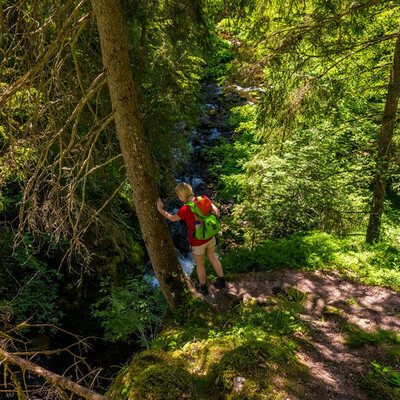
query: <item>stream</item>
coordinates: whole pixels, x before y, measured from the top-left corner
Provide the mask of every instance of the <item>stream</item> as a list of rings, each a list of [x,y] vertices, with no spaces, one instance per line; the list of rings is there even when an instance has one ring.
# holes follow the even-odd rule
[[[190,145],[192,152],[190,159],[184,167],[185,173],[181,175],[175,174],[176,183],[183,182],[189,183],[192,187],[195,195],[207,195],[211,200],[215,200],[215,183],[212,182],[208,172],[208,162],[202,155],[202,151],[206,148],[218,145],[219,139],[224,137],[229,140],[234,132],[234,128],[229,124],[230,108],[247,104],[254,104],[252,94],[250,94],[264,89],[252,87],[246,89],[236,85],[231,85],[223,88],[214,82],[206,82],[203,87],[204,104],[198,126],[192,129]],[[169,227],[174,245],[177,252],[179,261],[185,274],[189,277],[195,266],[187,240],[187,228],[184,221],[174,222],[168,222]],[[146,279],[152,287],[158,286],[158,282],[155,277],[150,262],[146,266]],[[167,207],[168,211],[175,214],[183,204],[177,199],[171,208]]]
[[[176,183],[183,181],[189,183],[193,188],[195,195],[207,195],[211,200],[215,200],[216,192],[216,181],[208,174],[209,162],[202,155],[203,150],[218,145],[220,137],[230,140],[234,132],[234,127],[229,125],[230,108],[250,103],[252,99],[247,97],[247,90],[233,85],[223,89],[214,82],[205,82],[203,86],[204,103],[198,125],[192,129],[190,136],[191,156],[184,169],[184,174],[175,174]],[[118,364],[125,362],[142,348],[138,343],[110,342],[105,343],[103,339],[91,337],[90,346],[84,349],[85,357],[89,365],[96,365],[96,371],[104,371],[104,377],[98,376],[99,380],[95,385],[98,391],[103,391],[109,384]],[[195,266],[188,244],[186,224],[182,221],[173,223],[167,220],[178,258],[186,276],[190,276]],[[71,345],[76,338],[69,335],[58,334],[54,339],[48,335],[38,335],[33,339],[33,345],[37,351],[52,347],[63,348]],[[58,373],[62,374],[65,369],[76,361],[71,355],[63,355],[61,359],[55,360],[46,355],[40,355],[35,359],[38,364],[46,367]],[[155,277],[150,261],[146,265],[146,279],[153,288],[159,285]],[[178,199],[165,207],[169,212],[176,213],[183,204]]]

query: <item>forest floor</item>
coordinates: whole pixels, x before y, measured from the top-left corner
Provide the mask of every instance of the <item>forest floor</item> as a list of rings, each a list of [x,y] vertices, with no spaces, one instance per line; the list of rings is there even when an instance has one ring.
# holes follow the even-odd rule
[[[366,395],[359,384],[371,368],[370,362],[380,358],[382,351],[378,346],[369,345],[354,349],[346,343],[346,337],[349,332],[348,326],[358,327],[367,332],[375,332],[379,330],[392,330],[400,333],[400,300],[399,293],[385,288],[369,286],[346,280],[334,271],[324,271],[308,272],[291,270],[247,274],[230,281],[225,289],[218,291],[211,285],[209,294],[206,299],[223,313],[236,304],[238,300],[245,301],[253,298],[260,305],[265,304],[268,298],[291,287],[306,293],[304,311],[300,316],[311,328],[304,335],[305,342],[310,344],[302,346],[298,354],[299,360],[309,368],[311,378],[299,399],[350,400],[366,400]],[[297,397],[287,397],[292,400]]]

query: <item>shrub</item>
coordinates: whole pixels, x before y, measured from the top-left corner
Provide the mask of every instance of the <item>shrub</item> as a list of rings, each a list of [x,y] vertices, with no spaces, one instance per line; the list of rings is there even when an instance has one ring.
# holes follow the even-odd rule
[[[400,377],[398,373],[388,366],[382,366],[377,363],[373,362],[372,365],[375,371],[371,371],[364,379],[362,383],[362,387],[366,392],[369,399],[373,400],[377,399],[394,400],[400,400]]]
[[[306,234],[289,236],[284,238],[266,240],[251,249],[247,247],[236,247],[222,257],[222,263],[227,272],[238,272],[242,273],[254,271],[267,271],[282,268],[310,270],[316,268],[330,269],[335,268],[350,278],[356,278],[365,283],[389,287],[400,291],[400,267],[399,248],[390,241],[370,245],[365,243],[363,239],[351,237],[341,238],[331,234],[315,231]]]
[[[147,282],[143,279],[134,278],[128,281],[125,286],[121,287],[110,288],[108,281],[103,281],[101,292],[107,293],[96,303],[92,307],[92,315],[101,319],[101,323],[105,331],[105,339],[112,341],[122,340],[128,342],[133,340],[134,336],[139,337],[139,342],[143,345],[148,346],[149,340],[154,338],[158,325],[161,323],[163,315],[167,307],[165,300],[160,290],[152,292]]]
[[[38,258],[29,236],[24,236],[24,240],[13,250],[13,235],[11,232],[7,232],[0,236],[0,257],[2,260],[2,267],[0,271],[0,279],[1,287],[6,290],[2,294],[5,304],[10,306],[15,318],[15,323],[21,323],[28,320],[32,324],[53,324],[58,325],[63,315],[57,303],[59,282],[62,276],[57,270]]]

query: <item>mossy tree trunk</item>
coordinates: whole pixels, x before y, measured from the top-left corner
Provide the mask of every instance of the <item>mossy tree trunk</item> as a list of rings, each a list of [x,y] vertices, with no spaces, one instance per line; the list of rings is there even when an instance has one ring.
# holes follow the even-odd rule
[[[141,121],[137,94],[130,65],[127,43],[123,27],[123,19],[121,6],[119,0],[93,0],[92,4],[96,15],[104,66],[106,70],[111,101],[114,112],[117,135],[125,165],[128,178],[132,188],[135,206],[143,237],[154,271],[166,299],[173,309],[179,307],[187,295],[187,282],[178,260],[166,222],[156,208],[156,201],[158,197],[158,191],[155,179],[154,169],[145,138]]]
[[[391,147],[394,133],[394,129],[400,93],[400,29],[399,27],[395,47],[394,58],[392,66],[385,107],[383,117],[381,131],[379,139],[376,167],[373,184],[373,195],[366,237],[366,242],[371,243],[379,239],[384,201],[386,196],[386,188],[389,169],[389,165],[391,153]]]

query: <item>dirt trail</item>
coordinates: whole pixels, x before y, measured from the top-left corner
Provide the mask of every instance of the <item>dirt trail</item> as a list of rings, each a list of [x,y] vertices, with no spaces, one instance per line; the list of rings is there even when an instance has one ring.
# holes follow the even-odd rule
[[[310,400],[318,399],[329,400],[365,400],[366,398],[359,386],[361,379],[366,373],[369,363],[380,349],[370,346],[365,346],[361,349],[351,349],[344,342],[343,322],[355,323],[364,330],[391,329],[400,333],[400,297],[398,292],[378,287],[369,286],[347,281],[335,272],[326,272],[278,271],[273,273],[254,273],[246,275],[237,281],[228,283],[228,288],[217,292],[211,284],[208,300],[223,310],[233,301],[253,296],[259,304],[264,304],[268,296],[273,296],[279,291],[288,287],[294,287],[307,294],[308,299],[305,313],[300,316],[309,323],[311,328],[307,338],[312,344],[309,349],[302,349],[298,354],[300,360],[307,365],[313,377],[301,397],[289,397],[289,399]],[[325,314],[328,309],[332,309],[332,314]]]

